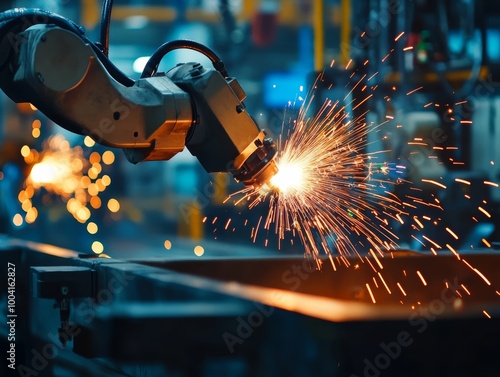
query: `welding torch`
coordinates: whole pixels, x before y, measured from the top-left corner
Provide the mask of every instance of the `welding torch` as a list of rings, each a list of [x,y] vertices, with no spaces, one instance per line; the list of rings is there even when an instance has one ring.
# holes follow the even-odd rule
[[[249,186],[259,187],[271,179],[278,171],[274,158],[276,151],[275,144],[246,111],[244,101],[246,94],[236,79],[229,76],[223,62],[214,51],[195,41],[178,40],[165,43],[150,57],[139,80],[132,80],[117,68],[107,56],[107,46],[89,41],[82,27],[59,15],[44,10],[19,8],[0,13],[0,88],[16,103],[29,102],[58,125],[74,133],[89,136],[98,143],[111,147],[122,148],[127,159],[133,163],[155,160],[168,160],[186,147],[200,162],[208,173],[230,172],[237,181]],[[214,68],[207,68],[196,62],[182,63],[165,72],[157,71],[161,60],[167,53],[177,49],[192,49],[208,57]]]

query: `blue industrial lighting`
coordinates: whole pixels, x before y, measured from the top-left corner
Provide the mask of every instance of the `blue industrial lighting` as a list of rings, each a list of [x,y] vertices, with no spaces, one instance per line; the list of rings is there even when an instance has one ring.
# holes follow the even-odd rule
[[[137,73],[142,73],[146,64],[148,61],[150,57],[151,56],[142,56],[138,58],[133,62],[133,71]]]
[[[307,81],[305,73],[299,72],[272,72],[274,73],[269,73],[264,77],[263,84],[263,97],[265,106],[271,108],[282,108],[290,104],[298,101],[305,96],[304,90]]]

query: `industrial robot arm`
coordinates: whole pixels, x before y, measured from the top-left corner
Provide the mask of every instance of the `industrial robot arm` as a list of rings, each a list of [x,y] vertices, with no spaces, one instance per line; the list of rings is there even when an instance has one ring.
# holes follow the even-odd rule
[[[217,69],[206,69],[198,63],[180,64],[165,73],[155,73],[161,56],[153,56],[141,78],[136,81],[129,79],[112,64],[97,46],[87,39],[81,29],[70,21],[53,13],[37,10],[16,9],[0,14],[0,87],[14,102],[30,102],[56,123],[72,132],[90,136],[98,143],[123,149],[128,160],[134,163],[150,160],[168,160],[186,147],[201,163],[207,172],[231,172],[236,180],[248,185],[258,186],[268,181],[278,171],[274,161],[275,145],[256,124],[246,111],[243,101],[246,96],[238,81],[227,76],[222,62],[213,62]]]

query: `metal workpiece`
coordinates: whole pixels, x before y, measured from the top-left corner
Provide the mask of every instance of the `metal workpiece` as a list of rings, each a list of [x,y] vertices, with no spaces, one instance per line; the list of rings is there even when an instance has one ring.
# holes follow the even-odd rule
[[[274,142],[258,126],[253,119],[245,110],[244,99],[246,95],[235,78],[224,78],[218,71],[206,69],[198,63],[187,63],[178,65],[166,74],[170,79],[192,96],[195,110],[195,117],[196,121],[189,133],[186,145],[190,152],[199,159],[206,171],[211,172],[231,172],[237,181],[241,181],[247,185],[261,184],[277,173],[277,168],[273,160],[276,151]]]
[[[72,298],[91,297],[93,294],[93,272],[89,267],[69,266],[47,266],[45,267],[37,266],[31,268],[31,273],[32,291],[33,297],[58,299],[67,298]]]
[[[200,352],[202,357],[207,355],[223,357],[227,355],[227,347],[221,335],[232,323],[239,316],[246,316],[253,306],[248,302],[228,298],[224,300],[214,300],[205,302],[184,300],[180,301],[150,302],[134,302],[120,303],[102,308],[89,326],[81,325],[82,332],[76,340],[74,349],[75,353],[89,358],[102,357],[118,361],[160,362],[176,365],[181,364],[184,369],[195,352]],[[162,347],[166,339],[175,343],[175,347]]]
[[[164,76],[140,79],[132,86],[128,87],[115,81],[106,70],[92,49],[78,36],[68,30],[46,25],[36,25],[23,32],[19,53],[15,58],[15,62],[0,72],[2,89],[16,102],[31,102],[41,111],[58,124],[72,132],[91,136],[96,141],[107,146],[123,148],[128,159],[133,163],[148,160],[168,160],[184,148],[186,135],[193,122],[190,96]]]
[[[93,272],[89,267],[67,266],[48,266],[46,267],[31,267],[31,274],[32,296],[38,298],[51,299],[55,299],[55,306],[59,308],[60,325],[57,329],[58,337],[61,344],[64,348],[73,337],[68,334],[68,330],[73,325],[70,321],[72,299],[77,298],[89,298],[93,296],[93,287],[94,285]]]
[[[471,371],[497,372],[496,355],[500,333],[498,286],[500,282],[496,270],[500,256],[497,251],[477,250],[472,253],[460,253],[463,259],[482,272],[490,284],[451,253],[438,256],[400,251],[380,260],[384,269],[379,269],[386,286],[377,276],[378,286],[373,284],[375,260],[369,257],[363,263],[356,257],[346,257],[349,267],[340,264],[335,272],[326,262],[322,270],[314,269],[301,255],[266,258],[210,258],[175,260],[145,258],[134,262],[103,258],[81,258],[71,251],[32,243],[13,241],[0,244],[0,262],[11,261],[22,268],[18,269],[16,296],[23,312],[24,339],[29,349],[42,350],[46,343],[58,349],[58,354],[41,373],[41,377],[58,375],[54,371],[62,366],[82,369],[82,364],[95,372],[106,366],[109,372],[98,375],[145,375],[123,373],[123,365],[139,366],[151,372],[160,368],[160,375],[190,371],[191,375],[206,376],[206,365],[216,361],[231,376],[231,365],[224,364],[224,360],[231,360],[247,370],[245,376],[261,376],[277,367],[288,372],[277,375],[302,376],[314,366],[318,376],[363,374],[367,361],[374,362],[387,349],[399,355],[391,360],[391,368],[383,375],[399,377],[417,369],[417,375],[426,375],[424,371],[444,365],[441,357],[455,353],[468,355],[465,359],[454,359],[452,364],[446,363],[446,370],[461,371],[466,375],[476,375]],[[88,274],[89,268],[93,273],[92,298],[74,297],[69,304],[71,310],[66,327],[59,328],[58,308],[51,305],[52,299],[31,296],[30,287],[22,284],[37,276],[36,284],[52,283],[74,281]],[[29,366],[33,355],[19,353],[19,361]],[[372,286],[375,304],[366,290],[366,283]],[[49,298],[60,295],[56,289],[47,291]],[[467,361],[470,356],[481,363],[469,365]],[[483,310],[491,315],[491,319],[484,317]],[[63,341],[69,343],[65,349],[60,345]],[[76,277],[67,275],[73,270]],[[6,332],[3,323],[0,333]],[[85,278],[82,287],[88,286]]]
[[[205,279],[205,286],[244,298],[328,321],[340,322],[359,321],[400,320],[408,318],[439,300],[440,319],[473,318],[484,318],[483,310],[491,313],[500,313],[500,298],[497,290],[500,285],[500,279],[493,269],[500,261],[500,254],[496,252],[478,251],[468,254],[464,252],[462,261],[450,253],[439,256],[400,250],[379,259],[383,267],[376,273],[370,264],[376,261],[367,257],[365,264],[356,257],[347,257],[349,267],[340,265],[335,271],[327,259],[322,257],[323,268],[319,270],[304,257],[261,258],[205,259],[185,261],[144,261],[139,263],[191,275]],[[487,282],[481,276],[470,269],[463,260],[483,272]],[[371,286],[373,299],[367,290],[367,283]],[[216,286],[213,282],[225,282],[229,284]],[[379,283],[374,284],[375,275]]]

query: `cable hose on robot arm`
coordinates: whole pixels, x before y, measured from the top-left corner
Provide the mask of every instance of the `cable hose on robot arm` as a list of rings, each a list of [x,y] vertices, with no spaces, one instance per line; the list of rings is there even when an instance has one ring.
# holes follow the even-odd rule
[[[93,49],[97,57],[109,73],[116,81],[125,86],[134,86],[134,81],[117,68],[107,57],[97,45],[92,42],[86,37],[84,28],[64,17],[49,11],[38,9],[17,8],[0,13],[0,47],[6,37],[11,44],[11,53],[16,47],[19,40],[17,35],[33,25],[42,24],[51,24],[72,32],[78,36]],[[3,61],[0,55],[0,70],[1,72],[9,61],[9,54],[1,54],[5,56],[5,61]]]

